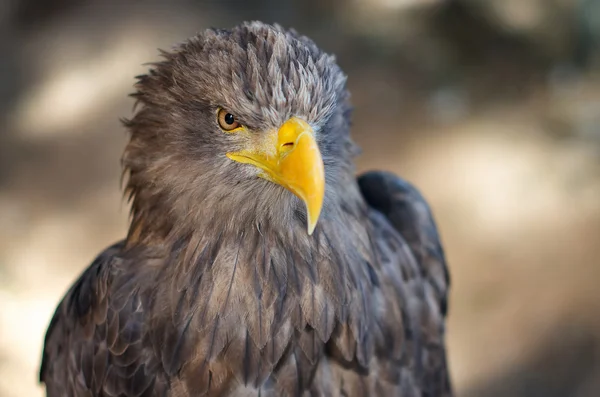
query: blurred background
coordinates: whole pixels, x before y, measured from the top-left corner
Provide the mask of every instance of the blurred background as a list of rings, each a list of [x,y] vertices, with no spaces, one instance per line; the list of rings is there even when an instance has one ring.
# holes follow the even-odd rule
[[[121,197],[119,159],[127,137],[118,118],[131,116],[133,76],[148,70],[142,63],[157,60],[158,47],[164,49],[208,27],[230,27],[244,20],[257,19],[295,27],[337,57],[348,76],[355,107],[353,135],[365,151],[359,160],[359,171],[376,168],[394,171],[419,186],[435,211],[452,271],[452,288],[447,338],[451,370],[457,395],[467,397],[600,397],[600,0],[258,0],[232,1],[1,0],[0,5],[0,331],[0,397],[43,396],[37,378],[43,335],[55,306],[73,280],[100,250],[125,235],[128,207]]]

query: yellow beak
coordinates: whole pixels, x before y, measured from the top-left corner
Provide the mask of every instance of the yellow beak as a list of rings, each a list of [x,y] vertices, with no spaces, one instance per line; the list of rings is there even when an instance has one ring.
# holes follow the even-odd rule
[[[259,168],[263,171],[260,176],[284,187],[301,199],[305,204],[307,212],[308,230],[309,236],[313,232],[321,212],[325,189],[324,164],[312,129],[304,120],[292,117],[281,126],[278,131],[269,132],[260,142],[255,142],[254,147],[237,152],[227,153],[227,157],[237,162],[251,164]]]

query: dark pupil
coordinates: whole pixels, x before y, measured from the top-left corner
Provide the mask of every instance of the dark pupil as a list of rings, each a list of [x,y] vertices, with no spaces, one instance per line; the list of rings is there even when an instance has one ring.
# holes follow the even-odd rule
[[[232,114],[228,113],[224,116],[224,120],[226,124],[230,125],[234,124],[235,120],[234,116]]]

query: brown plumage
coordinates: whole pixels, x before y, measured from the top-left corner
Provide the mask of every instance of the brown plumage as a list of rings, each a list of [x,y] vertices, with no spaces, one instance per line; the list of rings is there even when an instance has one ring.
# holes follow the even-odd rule
[[[442,247],[427,203],[411,185],[388,173],[372,172],[355,179],[352,159],[357,151],[349,136],[349,105],[344,76],[332,58],[319,50],[312,41],[289,30],[254,22],[229,30],[209,30],[164,54],[164,59],[137,82],[138,112],[125,123],[131,134],[123,159],[133,214],[127,238],[103,251],[73,285],[57,309],[46,336],[40,379],[45,383],[48,396],[178,396],[451,396],[443,337],[449,280]],[[292,126],[311,132],[281,146],[281,161],[301,147],[301,137],[317,144],[324,166],[325,190],[321,212],[315,216],[302,192],[272,176],[280,175],[230,156],[281,132],[291,119],[300,121]],[[220,108],[231,112],[243,128],[229,132],[216,118]],[[305,229],[314,217],[319,219],[312,235]],[[306,182],[318,187],[318,175]]]

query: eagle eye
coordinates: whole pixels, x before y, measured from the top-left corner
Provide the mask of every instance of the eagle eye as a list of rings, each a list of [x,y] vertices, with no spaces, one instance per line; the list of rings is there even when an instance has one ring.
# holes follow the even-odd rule
[[[231,131],[241,126],[240,125],[239,122],[236,121],[235,116],[224,109],[219,109],[217,117],[218,122],[220,127],[225,131]]]

